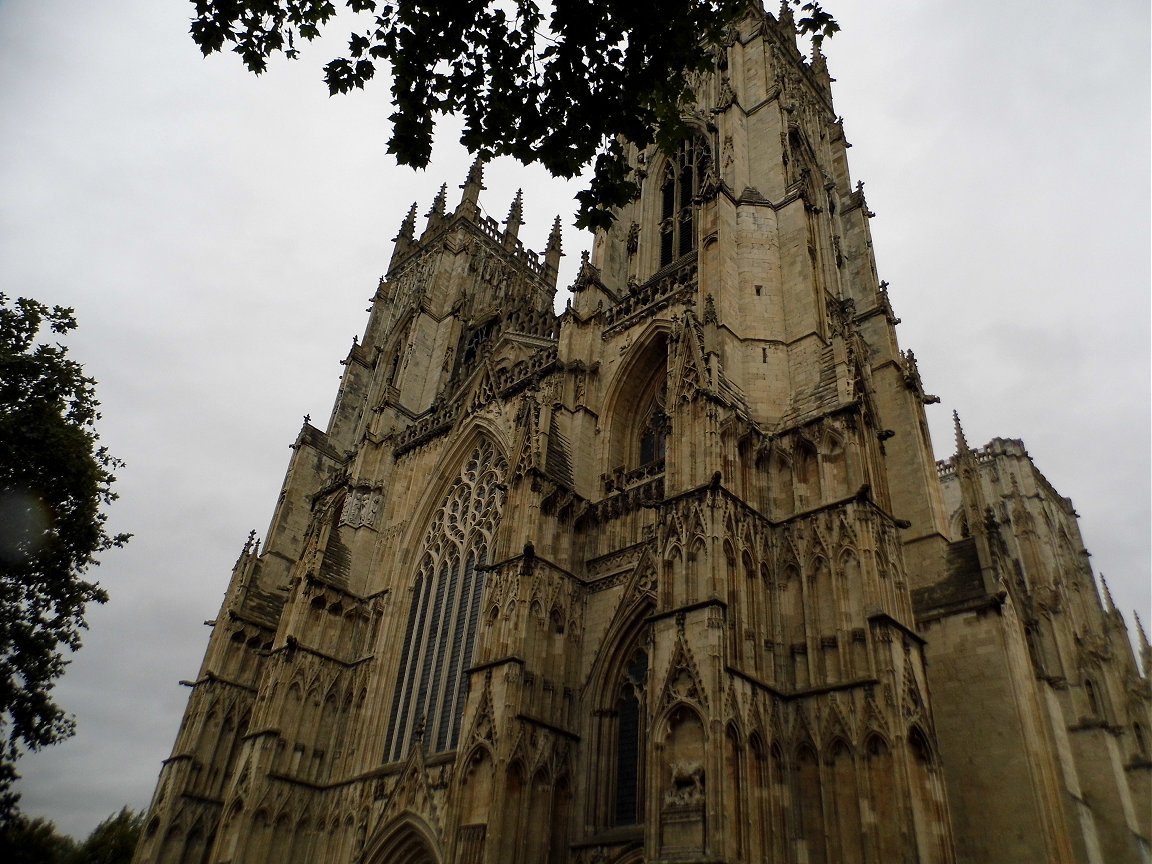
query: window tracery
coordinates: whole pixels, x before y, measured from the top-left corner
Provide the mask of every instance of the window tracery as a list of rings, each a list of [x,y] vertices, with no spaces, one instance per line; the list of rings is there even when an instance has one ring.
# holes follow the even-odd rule
[[[624,672],[617,695],[615,707],[617,716],[616,743],[616,778],[613,823],[617,825],[631,825],[639,822],[643,807],[643,761],[640,740],[642,729],[642,718],[646,716],[645,688],[648,670],[648,654],[644,647],[637,647]]]
[[[659,462],[665,458],[666,443],[669,423],[665,408],[667,393],[666,379],[658,391],[641,425],[639,445],[639,465],[644,466]]]
[[[670,264],[673,260],[696,249],[696,201],[700,193],[700,187],[711,161],[709,147],[701,135],[693,135],[682,142],[676,154],[666,162],[660,186],[660,267]]]
[[[412,597],[394,687],[386,751],[389,761],[402,758],[415,740],[423,739],[425,748],[435,753],[456,747],[468,684],[465,672],[471,665],[483,586],[483,565],[487,562],[493,536],[504,502],[507,464],[487,439],[475,447],[431,520],[421,545],[425,552],[413,582]]]

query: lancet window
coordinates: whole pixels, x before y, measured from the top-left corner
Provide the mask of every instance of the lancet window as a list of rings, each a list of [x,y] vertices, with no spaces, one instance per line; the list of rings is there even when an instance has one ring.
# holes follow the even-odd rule
[[[660,267],[664,266],[696,248],[696,201],[700,192],[700,186],[710,163],[709,147],[701,136],[694,135],[683,141],[674,157],[666,162],[660,186]]]
[[[665,382],[656,395],[641,425],[639,445],[639,465],[643,467],[663,460],[665,456],[668,422],[665,406],[667,391]]]
[[[471,665],[483,586],[483,566],[489,558],[492,539],[504,502],[504,481],[508,465],[486,439],[476,446],[449,488],[442,503],[433,516],[421,546],[425,551],[414,580],[401,657],[398,665],[390,714],[386,753],[390,761],[401,759],[417,739],[429,753],[455,749],[468,686],[466,671]]]
[[[648,670],[648,656],[644,647],[638,647],[632,656],[622,678],[615,706],[617,722],[616,735],[616,774],[613,822],[617,825],[634,825],[640,820],[643,802],[643,758],[640,743],[643,729],[642,724],[646,714],[645,701],[645,688]]]

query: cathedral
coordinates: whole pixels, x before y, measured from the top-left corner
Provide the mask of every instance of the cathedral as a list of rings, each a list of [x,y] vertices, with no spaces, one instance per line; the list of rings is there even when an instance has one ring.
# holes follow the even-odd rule
[[[954,454],[937,462],[923,412],[930,402],[911,352],[899,348],[887,286],[877,278],[863,186],[852,182],[823,56],[801,54],[787,3],[778,16],[751,9],[722,42],[685,115],[691,132],[673,152],[629,148],[641,189],[582,261],[563,314],[553,312],[561,250],[559,219],[542,255],[523,247],[519,195],[502,224],[482,214],[483,166],[474,164],[457,199],[442,189],[420,227],[415,206],[403,220],[362,337],[351,346],[328,425],[300,428],[266,537],[250,537],[237,560],[171,754],[162,767],[135,859],[138,864],[737,864],[1136,864],[1152,857],[1149,644],[1141,629],[1138,663],[1122,618],[1096,583],[1071,502],[1052,487],[1016,439],[970,447],[957,417]]]

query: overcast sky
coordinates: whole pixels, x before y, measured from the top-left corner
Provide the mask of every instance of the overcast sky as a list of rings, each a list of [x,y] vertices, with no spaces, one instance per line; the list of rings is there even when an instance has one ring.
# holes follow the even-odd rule
[[[470,160],[446,135],[427,173],[397,168],[386,152],[387,82],[351,96],[328,99],[319,67],[341,50],[343,38],[255,79],[230,55],[203,60],[187,34],[191,4],[178,0],[0,0],[0,292],[75,307],[80,326],[68,345],[99,383],[102,440],[129,465],[121,471],[111,528],[136,534],[128,548],[107,555],[97,574],[112,600],[89,614],[91,631],[56,693],[80,724],[75,739],[23,760],[23,808],[80,837],[123,805],[144,808],[174,738],[188,692],[177,680],[194,678],[232,566],[251,527],[265,532],[302,415],[327,419],[345,355],[391,252],[390,240],[413,199],[424,213],[442,181],[453,202]],[[845,29],[827,45],[838,113],[845,117],[853,176],[866,182],[879,272],[890,284],[902,345],[915,351],[927,390],[944,401],[928,410],[939,457],[950,455],[952,409],[959,411],[974,446],[997,436],[1022,438],[1040,469],[1079,509],[1085,541],[1120,606],[1149,615],[1150,456],[1149,249],[1149,12],[1146,0],[1122,0],[1097,8],[1074,0],[829,2]],[[503,161],[488,170],[484,209],[502,220],[518,185],[525,188],[526,245],[540,251],[555,214],[570,224],[575,188]],[[568,284],[588,238],[568,229],[562,284]]]

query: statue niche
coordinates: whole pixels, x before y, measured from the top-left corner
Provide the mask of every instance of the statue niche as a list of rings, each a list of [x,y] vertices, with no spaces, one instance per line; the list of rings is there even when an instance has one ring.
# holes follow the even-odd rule
[[[663,757],[660,843],[662,854],[700,853],[704,850],[707,789],[706,754],[706,737],[703,724],[697,712],[684,703],[673,708],[668,718]]]

